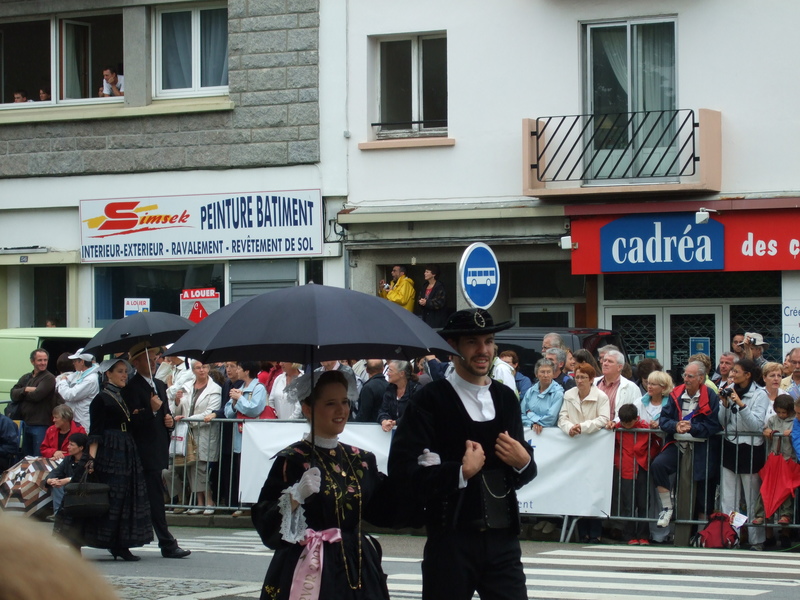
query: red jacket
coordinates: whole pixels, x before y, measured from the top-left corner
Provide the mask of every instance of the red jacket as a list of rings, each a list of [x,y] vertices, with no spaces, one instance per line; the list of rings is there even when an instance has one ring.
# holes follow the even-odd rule
[[[275,380],[283,371],[279,363],[276,363],[274,367],[268,371],[260,371],[258,374],[258,381],[266,388],[268,396],[270,394]]]
[[[628,480],[633,479],[637,476],[639,468],[647,470],[652,459],[660,452],[662,439],[653,433],[635,432],[625,432],[624,428],[618,427],[616,433],[616,441],[614,455],[614,465],[621,473],[622,478]],[[633,429],[649,429],[649,423],[639,417]]]
[[[40,447],[41,456],[47,458],[52,458],[56,451],[60,450],[66,455],[68,452],[68,440],[71,435],[75,433],[86,433],[84,427],[77,425],[75,421],[72,421],[70,430],[65,437],[61,448],[58,447],[58,441],[59,433],[58,428],[54,425],[50,426],[46,431],[45,437]]]

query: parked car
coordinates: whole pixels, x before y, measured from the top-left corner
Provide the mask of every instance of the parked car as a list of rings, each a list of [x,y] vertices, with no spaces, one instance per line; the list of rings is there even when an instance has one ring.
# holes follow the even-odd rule
[[[582,348],[587,350],[597,357],[597,348],[610,344],[619,347],[621,352],[626,355],[624,342],[620,333],[612,330],[581,328],[515,327],[498,333],[494,337],[500,352],[507,350],[513,350],[519,357],[519,371],[535,381],[534,368],[537,361],[542,358],[542,342],[545,335],[553,332],[559,334],[567,347],[574,351]]]
[[[100,329],[96,328],[67,328],[63,327],[49,328],[26,328],[0,329],[0,404],[10,400],[10,390],[24,373],[31,372],[30,353],[37,348],[43,348],[49,352],[48,368],[53,374],[57,374],[56,361],[63,352],[73,353],[87,344]]]

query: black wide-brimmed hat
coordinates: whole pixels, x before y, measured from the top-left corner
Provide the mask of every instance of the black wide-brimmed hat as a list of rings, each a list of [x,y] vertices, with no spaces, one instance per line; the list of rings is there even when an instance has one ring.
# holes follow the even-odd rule
[[[488,311],[478,308],[471,308],[457,311],[450,316],[444,328],[437,332],[446,339],[467,335],[481,335],[494,333],[508,329],[515,325],[515,321],[512,320],[495,324],[491,315]]]

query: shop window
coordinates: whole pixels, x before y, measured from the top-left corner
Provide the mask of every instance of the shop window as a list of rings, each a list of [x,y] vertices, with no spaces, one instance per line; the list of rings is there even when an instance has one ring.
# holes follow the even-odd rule
[[[156,14],[155,57],[156,93],[159,97],[220,94],[228,91],[228,15],[226,7],[201,7],[188,9],[183,8],[159,10]]]
[[[403,39],[384,40],[379,43],[379,123],[374,124],[378,129],[378,137],[395,137],[429,135],[447,136],[448,101],[447,82],[447,37],[441,34],[429,36],[415,36]]]
[[[744,296],[752,298],[781,298],[781,271],[763,271],[761,272],[704,272],[624,274],[607,274],[603,276],[605,300],[651,300],[661,299],[740,298]]]
[[[17,103],[13,108],[40,106],[44,103],[54,104],[71,103],[97,98],[103,83],[103,70],[109,66],[123,76],[122,15],[117,14],[72,16],[68,18],[55,17],[45,20],[4,23],[0,25],[0,36],[2,43],[0,70],[3,102],[14,103],[14,93],[26,92],[27,102]]]
[[[180,297],[182,289],[215,288],[220,294],[220,305],[225,305],[224,267],[222,263],[207,264],[150,265],[146,267],[134,266],[124,267],[118,266],[94,267],[95,291],[95,326],[101,327],[124,316],[124,298],[150,298],[150,310],[181,314]]]

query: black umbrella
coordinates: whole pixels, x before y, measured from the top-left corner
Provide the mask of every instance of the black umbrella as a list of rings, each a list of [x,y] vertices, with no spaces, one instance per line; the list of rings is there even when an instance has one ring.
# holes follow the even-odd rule
[[[439,351],[452,354],[453,350],[439,335],[419,318],[401,307],[387,300],[359,292],[322,285],[309,284],[269,292],[230,304],[211,314],[181,337],[170,349],[169,354],[195,358],[205,363],[235,360],[279,360],[308,364],[317,361],[350,358],[379,358],[408,360]]]
[[[162,312],[141,312],[123,318],[106,326],[91,339],[83,351],[99,357],[108,354],[129,351],[132,346],[143,341],[150,341],[152,346],[159,346],[174,342],[195,324],[191,321],[178,315]]]

